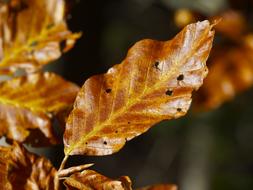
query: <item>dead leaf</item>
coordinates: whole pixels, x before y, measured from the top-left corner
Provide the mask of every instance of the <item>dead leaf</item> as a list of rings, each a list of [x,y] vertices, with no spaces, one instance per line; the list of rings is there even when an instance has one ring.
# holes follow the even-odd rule
[[[90,170],[84,170],[84,171],[80,173],[76,173],[67,178],[64,182],[64,183],[68,190],[113,190],[111,189],[120,190],[131,190],[131,181],[128,176],[124,176],[122,177],[117,180],[113,180],[106,177],[94,171]]]
[[[189,25],[185,28],[172,40],[164,42],[147,39],[136,43],[129,51],[125,60],[120,64],[113,67],[105,74],[93,76],[86,81],[78,95],[73,110],[68,119],[64,136],[65,152],[66,157],[69,155],[81,154],[92,155],[107,155],[116,152],[122,148],[126,142],[148,130],[153,125],[165,119],[173,119],[185,115],[191,103],[191,92],[199,88],[207,74],[207,68],[205,64],[211,48],[214,34],[212,27],[208,21],[204,21]]]
[[[227,47],[217,48],[213,53],[210,58],[209,69],[209,75],[205,80],[204,84],[200,89],[196,95],[196,100],[195,98],[194,105],[196,110],[208,110],[217,108],[224,103],[234,98],[238,94],[248,89],[253,86],[253,58],[252,54],[253,50],[249,47],[244,45],[245,46],[231,47]],[[251,40],[253,41],[253,37]]]
[[[0,83],[0,136],[5,135],[8,139],[12,139],[21,142],[27,141],[35,146],[48,145],[49,142],[53,144],[57,142],[53,132],[51,121],[52,117],[60,112],[71,107],[79,90],[79,87],[72,83],[66,81],[56,74],[50,73],[38,73],[26,76],[14,78],[14,79]]]
[[[10,190],[54,190],[54,179],[57,172],[50,162],[46,158],[35,155],[28,152],[22,147],[16,143],[11,147],[0,147],[0,183],[1,189]]]
[[[72,48],[77,38],[79,38],[81,34],[73,34],[68,29],[64,19],[64,12],[65,4],[64,0],[11,0],[8,4],[1,6],[0,11],[0,74],[7,74],[16,71],[17,68],[22,68],[29,72],[32,72],[39,69],[44,65],[60,57],[62,53],[67,51]]]
[[[137,189],[139,190],[177,190],[177,186],[173,185],[161,184],[159,185],[149,186],[147,187]]]

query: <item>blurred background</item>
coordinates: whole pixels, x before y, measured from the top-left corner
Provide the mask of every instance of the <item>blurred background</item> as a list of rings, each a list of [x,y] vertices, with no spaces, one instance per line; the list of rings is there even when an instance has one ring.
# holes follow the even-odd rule
[[[251,35],[253,24],[253,3],[249,0],[136,0],[83,0],[77,1],[69,0],[71,13],[67,16],[70,27],[73,31],[83,31],[83,36],[72,51],[66,54],[59,60],[47,68],[63,75],[67,79],[82,85],[86,79],[95,74],[104,73],[113,65],[122,62],[128,50],[135,42],[145,38],[150,38],[160,40],[168,40],[181,30],[184,25],[198,20],[219,18],[220,15],[225,15],[224,24],[218,27],[213,50],[208,64],[215,65],[215,55],[220,59],[226,57],[226,66],[218,69],[223,69],[221,78],[214,85],[211,78],[211,92],[204,91],[194,102],[191,111],[183,118],[158,124],[146,133],[131,141],[119,152],[111,156],[97,157],[74,156],[69,159],[68,166],[79,163],[96,163],[92,168],[112,178],[124,175],[130,176],[135,187],[140,187],[152,184],[163,183],[171,183],[178,184],[180,190],[253,190],[253,89],[250,88],[253,80],[253,65],[243,66],[240,59],[246,57],[241,52],[249,52],[247,61],[253,63],[250,50],[252,46]],[[62,147],[57,146],[49,155],[54,164],[58,165],[63,156]],[[241,68],[245,68],[234,81],[224,79],[224,74],[229,77],[237,75]],[[218,47],[224,50],[218,56],[215,52]],[[233,51],[237,51],[238,57],[227,58],[231,55],[235,55]],[[209,104],[202,104],[209,99]],[[210,72],[218,73],[211,68]],[[232,53],[227,55],[231,49]],[[215,96],[216,100],[211,100]]]

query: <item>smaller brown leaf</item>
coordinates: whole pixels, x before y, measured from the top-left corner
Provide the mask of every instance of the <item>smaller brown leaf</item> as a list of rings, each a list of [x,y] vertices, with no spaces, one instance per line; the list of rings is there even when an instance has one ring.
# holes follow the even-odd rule
[[[20,142],[28,142],[35,146],[46,145],[56,143],[56,138],[53,132],[51,121],[54,116],[71,108],[79,88],[77,85],[66,81],[58,75],[51,73],[39,73],[26,76],[14,78],[14,79],[0,83],[0,136],[5,136],[10,139]]]
[[[64,182],[64,183],[68,190],[113,190],[111,189],[120,190],[131,190],[131,180],[126,176],[121,177],[117,180],[113,180],[106,177],[94,171],[90,170],[84,170],[84,171],[80,173],[76,173],[67,178]]]
[[[142,188],[137,189],[139,190],[177,190],[177,186],[173,185],[161,184],[157,185],[155,185]]]
[[[252,57],[253,47],[251,50],[250,43],[252,46],[253,38],[248,37],[245,41],[245,45],[236,47],[235,48],[223,47],[221,49],[217,48],[213,53],[210,58],[209,69],[209,74],[205,80],[204,84],[196,95],[194,105],[196,109],[202,109],[206,110],[213,109],[218,107],[224,103],[232,99],[238,94],[248,89],[253,86],[253,55]]]
[[[22,147],[16,143],[11,147],[0,147],[0,185],[1,189],[8,190],[54,190],[54,179],[56,175],[57,171],[52,165],[46,158],[35,155],[28,152]]]

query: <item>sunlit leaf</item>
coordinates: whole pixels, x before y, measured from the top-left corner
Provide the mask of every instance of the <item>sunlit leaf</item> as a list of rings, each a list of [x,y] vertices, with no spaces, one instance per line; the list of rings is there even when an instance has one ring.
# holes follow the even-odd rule
[[[212,27],[208,21],[204,21],[189,25],[180,32],[174,39],[164,42],[147,39],[136,43],[129,51],[125,60],[120,64],[113,67],[105,74],[93,76],[86,81],[78,95],[72,113],[68,119],[64,136],[65,152],[66,156],[75,154],[98,155],[105,155],[114,153],[121,149],[127,141],[143,133],[156,123],[166,119],[173,119],[185,115],[191,103],[191,94],[193,90],[197,90],[202,84],[203,80],[207,74],[207,68],[205,64],[211,48],[214,34]]]
[[[22,147],[15,143],[12,147],[0,147],[0,185],[1,189],[8,190],[54,190],[54,178],[56,174],[56,169],[52,165],[46,158],[35,155],[28,152]]]
[[[80,173],[76,173],[67,178],[64,182],[64,183],[67,188],[67,190],[114,190],[112,189],[119,190],[131,190],[131,182],[129,178],[130,177],[125,176],[121,177],[117,180],[113,180],[91,170],[84,170],[84,171]]]
[[[147,187],[136,189],[139,190],[177,190],[177,186],[173,185],[160,184],[160,185],[149,186]]]
[[[72,34],[68,29],[64,20],[64,7],[65,5],[64,0],[10,0],[8,4],[1,6],[0,11],[0,74],[7,74],[16,71],[17,68],[22,68],[30,72],[38,69],[44,65],[60,57],[62,53],[67,51],[72,48],[77,38],[79,38],[81,34]]]
[[[26,76],[14,78],[14,79],[0,83],[0,136],[5,135],[8,139],[12,139],[20,142],[27,141],[35,145],[45,145],[49,143],[55,143],[56,139],[53,132],[51,121],[53,116],[67,109],[71,108],[77,94],[79,87],[72,83],[66,81],[55,74],[51,73],[39,73]]]

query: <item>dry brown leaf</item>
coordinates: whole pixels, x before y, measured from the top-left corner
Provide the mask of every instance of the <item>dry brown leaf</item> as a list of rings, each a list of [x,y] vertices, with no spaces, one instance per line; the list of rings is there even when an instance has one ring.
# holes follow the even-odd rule
[[[120,190],[131,190],[131,181],[128,176],[123,176],[121,177],[117,180],[113,180],[106,177],[94,171],[90,170],[84,170],[84,171],[80,173],[76,173],[65,179],[64,183],[67,188],[67,190],[113,190],[111,189]]]
[[[54,190],[54,179],[57,172],[50,162],[46,158],[35,155],[28,152],[22,147],[16,143],[11,147],[0,147],[0,185],[1,189],[8,190]]]
[[[217,48],[213,53],[210,58],[209,69],[209,75],[205,80],[204,84],[200,89],[196,95],[196,102],[194,102],[196,109],[203,109],[205,110],[214,109],[218,107],[224,103],[234,98],[238,94],[248,89],[253,86],[253,49],[246,45],[247,46],[241,46],[229,48],[224,47],[221,49]],[[253,42],[253,37],[251,38],[252,42]]]
[[[189,25],[180,32],[174,39],[164,42],[147,39],[136,43],[129,51],[125,60],[120,64],[113,67],[105,74],[94,76],[88,79],[83,86],[77,97],[72,113],[68,119],[64,136],[65,152],[66,156],[78,154],[95,155],[107,155],[116,152],[122,148],[127,141],[145,132],[153,125],[163,120],[177,118],[185,115],[191,103],[191,94],[193,90],[197,90],[202,84],[203,80],[207,74],[207,68],[205,64],[211,48],[214,34],[212,27],[208,21],[204,21]]]
[[[56,139],[54,135],[51,120],[53,116],[64,110],[69,109],[72,105],[79,90],[79,87],[72,83],[66,81],[56,74],[50,73],[38,73],[26,76],[14,78],[14,79],[0,83],[0,136],[5,135],[8,139],[12,139],[21,142],[28,141],[35,146],[46,145],[49,143],[56,143]]]
[[[137,189],[139,190],[177,190],[177,186],[173,185],[161,184],[159,185],[149,186],[147,187]]]
[[[16,71],[17,68],[22,68],[29,72],[35,71],[44,65],[60,57],[62,53],[67,51],[72,48],[77,38],[79,38],[81,34],[72,34],[68,29],[64,20],[64,9],[65,5],[64,0],[11,0],[8,4],[1,6],[0,11],[0,74],[7,74]]]

